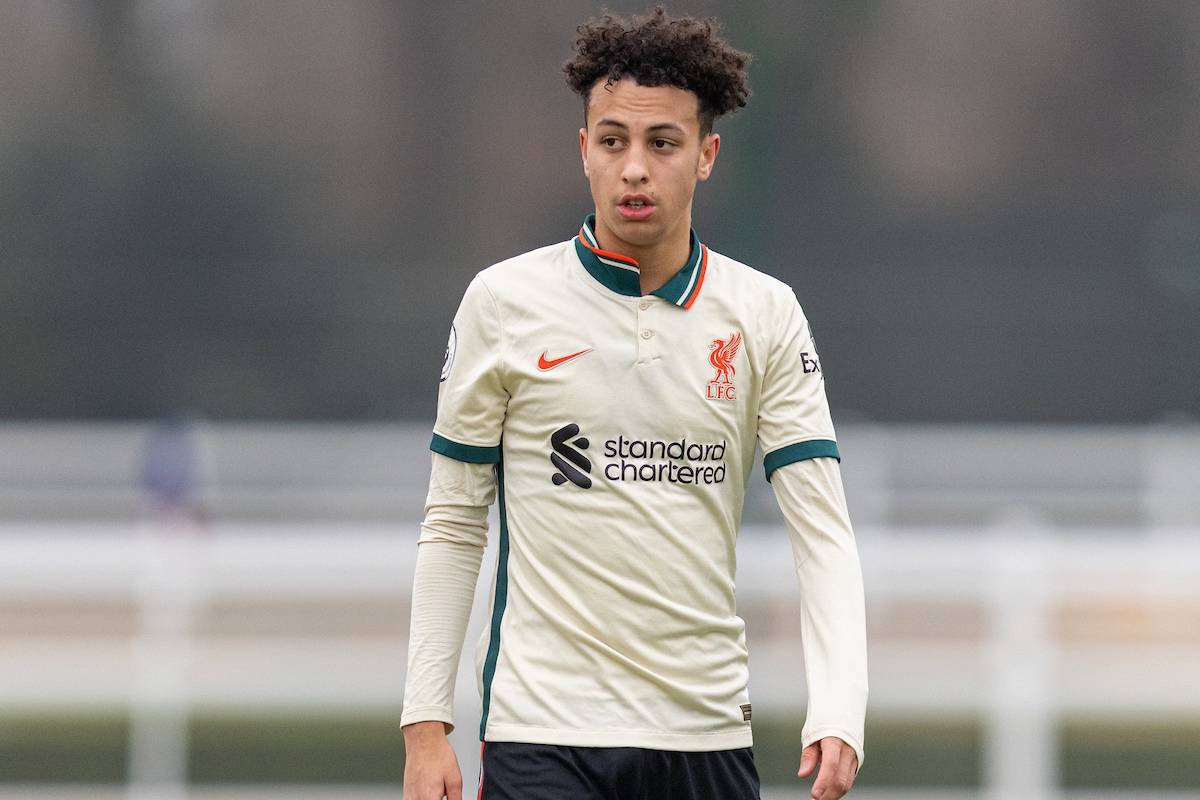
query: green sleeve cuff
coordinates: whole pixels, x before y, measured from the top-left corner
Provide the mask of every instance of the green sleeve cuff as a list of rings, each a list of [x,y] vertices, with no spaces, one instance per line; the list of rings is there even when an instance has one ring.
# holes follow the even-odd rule
[[[499,445],[488,447],[475,446],[458,443],[434,433],[429,447],[432,451],[460,461],[470,463],[488,464],[499,463],[501,450]]]
[[[772,473],[782,466],[804,460],[823,457],[831,457],[841,461],[839,450],[836,442],[832,440],[817,439],[793,444],[774,450],[764,456],[764,468],[767,480],[770,481]]]

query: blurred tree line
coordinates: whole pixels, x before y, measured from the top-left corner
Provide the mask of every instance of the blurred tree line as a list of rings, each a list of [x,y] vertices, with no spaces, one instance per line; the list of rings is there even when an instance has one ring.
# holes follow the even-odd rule
[[[216,418],[346,419],[431,418],[447,327],[470,276],[491,262],[572,236],[590,207],[575,143],[582,109],[559,75],[575,25],[597,10],[590,4],[359,2],[74,3],[28,0],[0,5],[0,414],[8,418],[139,418],[185,409]],[[675,3],[672,12],[718,15],[732,43],[753,53],[751,105],[718,125],[725,142],[714,178],[697,192],[695,226],[706,244],[792,283],[817,332],[836,418],[957,421],[1142,421],[1200,416],[1200,56],[1200,4],[1189,2],[846,3],[827,0],[801,4]]]

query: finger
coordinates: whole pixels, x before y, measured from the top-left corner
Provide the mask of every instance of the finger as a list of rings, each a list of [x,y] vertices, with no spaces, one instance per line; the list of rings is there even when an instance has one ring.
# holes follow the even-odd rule
[[[857,756],[851,747],[846,747],[843,751],[844,754],[839,763],[839,771],[838,773],[839,783],[842,788],[842,794],[848,793],[852,787],[856,776]]]
[[[801,758],[799,770],[797,774],[798,778],[805,778],[812,774],[813,771],[820,759],[819,754],[819,745],[815,743],[803,749]]]
[[[447,774],[443,777],[439,777],[434,773],[411,778],[405,781],[402,796],[406,800],[410,797],[414,800],[442,800],[446,798],[450,800],[461,800],[461,779],[452,774]]]
[[[456,769],[453,774],[447,777],[445,797],[449,800],[462,800],[462,792],[463,784],[461,776]]]
[[[814,782],[812,790],[812,797],[816,800],[835,800],[845,793],[839,779],[839,771],[843,757],[841,751],[840,743],[822,740],[821,765],[817,778]]]

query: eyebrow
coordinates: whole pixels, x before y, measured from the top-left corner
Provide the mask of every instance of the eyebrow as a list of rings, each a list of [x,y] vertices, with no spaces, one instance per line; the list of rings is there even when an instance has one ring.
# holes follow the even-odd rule
[[[687,133],[682,127],[676,124],[663,122],[647,127],[648,132],[663,130],[672,130],[681,133]],[[596,127],[607,126],[615,127],[628,130],[628,125],[610,118],[604,118],[596,122]]]

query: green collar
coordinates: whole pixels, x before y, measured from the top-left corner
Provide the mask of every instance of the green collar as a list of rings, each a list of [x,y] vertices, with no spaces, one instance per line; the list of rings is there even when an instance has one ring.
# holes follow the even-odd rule
[[[639,264],[633,258],[601,249],[595,236],[595,215],[591,214],[586,219],[574,241],[576,251],[583,266],[597,280],[608,288],[622,295],[637,297],[641,296]],[[691,247],[689,256],[683,267],[662,286],[650,293],[688,310],[696,300],[705,277],[709,250],[699,242],[694,230],[690,230]]]

